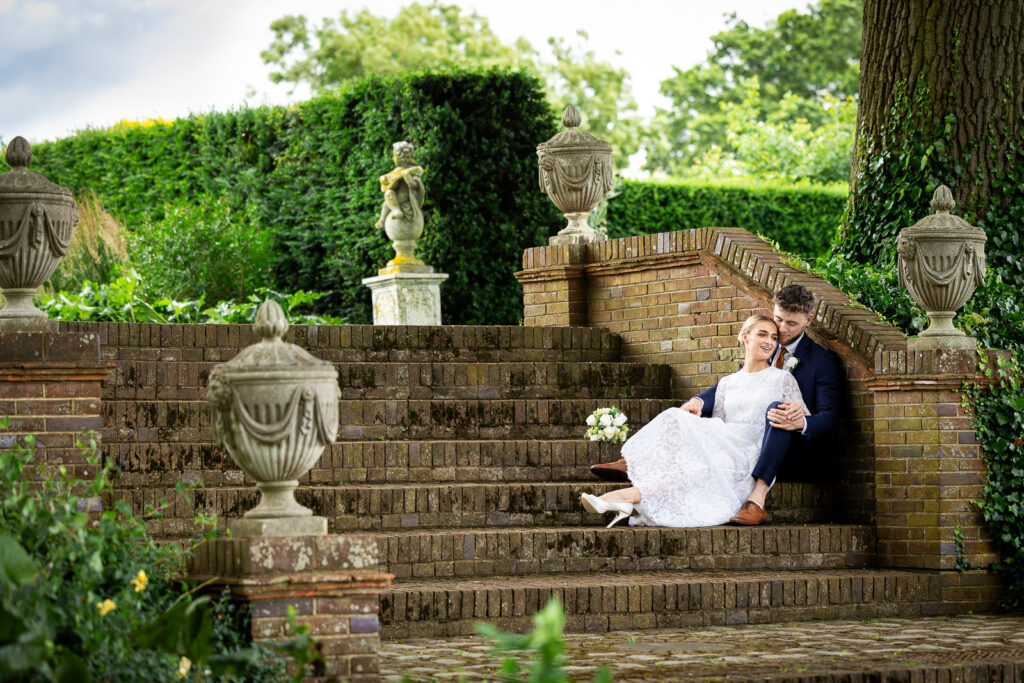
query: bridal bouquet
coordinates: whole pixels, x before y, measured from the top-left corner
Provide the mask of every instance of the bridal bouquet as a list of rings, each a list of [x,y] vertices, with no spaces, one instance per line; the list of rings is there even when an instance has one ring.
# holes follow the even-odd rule
[[[601,408],[597,410],[586,419],[588,428],[584,436],[592,441],[600,441],[612,443],[623,443],[626,439],[629,430],[626,415],[614,407],[608,408]]]

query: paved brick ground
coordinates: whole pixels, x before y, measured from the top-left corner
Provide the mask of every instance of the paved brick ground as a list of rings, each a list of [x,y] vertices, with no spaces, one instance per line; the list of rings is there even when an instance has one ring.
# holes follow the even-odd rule
[[[756,680],[802,679],[807,680],[859,680],[862,674],[872,674],[872,680],[957,681],[981,680],[1024,681],[1024,615],[970,615],[958,617],[946,617],[713,627],[679,630],[653,630],[567,635],[567,671],[573,680],[589,680],[600,664],[608,666],[616,682],[709,679]],[[418,639],[384,642],[380,654],[382,679],[395,681],[403,674],[414,680],[494,680],[499,659],[490,654],[490,642],[476,636],[445,639]]]

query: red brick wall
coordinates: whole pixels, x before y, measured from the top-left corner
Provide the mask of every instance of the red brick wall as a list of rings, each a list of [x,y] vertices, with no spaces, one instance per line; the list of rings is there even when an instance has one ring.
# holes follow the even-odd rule
[[[94,333],[0,332],[0,416],[7,419],[10,430],[0,435],[0,448],[8,447],[16,441],[24,443],[24,436],[35,436],[36,462],[66,466],[72,476],[89,477],[95,469],[88,464],[76,444],[83,430],[93,430],[99,435],[101,428],[101,383],[113,369],[112,364],[101,362],[98,336]]]

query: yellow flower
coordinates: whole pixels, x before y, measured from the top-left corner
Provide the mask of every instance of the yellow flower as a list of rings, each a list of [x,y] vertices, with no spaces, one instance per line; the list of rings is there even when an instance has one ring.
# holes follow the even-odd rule
[[[109,598],[97,603],[96,606],[101,616],[106,616],[110,612],[117,608],[117,604]]]
[[[137,576],[129,582],[134,586],[135,592],[140,592],[144,590],[148,584],[148,578],[144,571],[145,570],[139,570]]]
[[[186,657],[182,656],[179,663],[177,671],[177,677],[184,679],[187,675],[190,669],[192,664],[190,660]]]

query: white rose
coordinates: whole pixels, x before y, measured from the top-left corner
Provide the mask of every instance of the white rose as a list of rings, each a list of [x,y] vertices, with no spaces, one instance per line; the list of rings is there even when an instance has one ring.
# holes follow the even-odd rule
[[[591,441],[599,441],[601,438],[601,433],[597,432],[593,433],[589,437]]]
[[[624,413],[619,413],[614,419],[614,424],[617,426],[621,426],[627,422],[627,417]]]
[[[606,438],[612,438],[617,434],[618,430],[613,426],[610,425],[603,428],[603,433]]]
[[[586,422],[587,425],[592,427],[596,425],[597,424],[597,420],[595,416],[591,415],[587,417]]]
[[[603,427],[606,427],[612,424],[612,417],[607,414],[600,416],[599,424]]]

